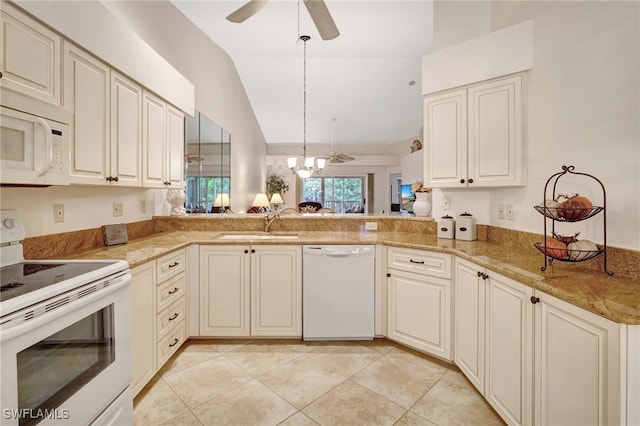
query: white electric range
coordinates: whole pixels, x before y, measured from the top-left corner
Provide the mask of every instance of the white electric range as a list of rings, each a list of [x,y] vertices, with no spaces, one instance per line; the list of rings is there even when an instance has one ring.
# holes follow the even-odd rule
[[[0,316],[0,370],[2,377],[0,399],[2,425],[63,424],[132,424],[130,290],[131,277],[128,263],[120,260],[48,260],[36,261],[24,260],[22,242],[26,234],[17,211],[3,209],[0,213],[0,253],[1,267]]]

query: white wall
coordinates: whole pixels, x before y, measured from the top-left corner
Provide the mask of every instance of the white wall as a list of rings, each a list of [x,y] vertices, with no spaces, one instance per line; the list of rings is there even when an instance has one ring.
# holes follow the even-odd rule
[[[640,82],[640,2],[625,2],[505,2],[497,1],[480,5],[476,2],[436,2],[434,8],[436,27],[433,46],[442,47],[463,41],[470,32],[469,22],[489,5],[489,31],[493,31],[530,19],[535,19],[534,50],[534,68],[528,73],[527,132],[527,187],[485,191],[442,191],[452,199],[452,212],[457,215],[470,206],[481,223],[538,233],[543,232],[543,218],[532,207],[543,200],[544,185],[549,176],[559,171],[562,165],[574,165],[578,171],[594,175],[602,181],[607,191],[607,244],[620,247],[640,250]],[[580,231],[583,238],[602,242],[604,216],[600,214],[592,220],[571,224],[560,230],[569,233]],[[597,183],[582,180],[570,182],[559,191],[583,193],[598,205],[602,205],[603,199]],[[502,202],[514,203],[515,221],[497,219],[497,205]],[[434,195],[434,217],[439,214],[440,203]],[[470,35],[475,38],[483,25],[476,25]]]

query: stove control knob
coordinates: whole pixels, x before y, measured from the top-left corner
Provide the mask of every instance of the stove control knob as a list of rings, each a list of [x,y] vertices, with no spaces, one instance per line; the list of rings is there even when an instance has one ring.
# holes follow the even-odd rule
[[[3,223],[6,228],[11,229],[15,227],[15,219],[13,218],[6,218],[8,219],[4,219]]]

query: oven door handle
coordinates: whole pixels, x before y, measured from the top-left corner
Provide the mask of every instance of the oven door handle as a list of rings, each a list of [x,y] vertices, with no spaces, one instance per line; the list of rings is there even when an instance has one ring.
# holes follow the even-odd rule
[[[46,174],[50,169],[52,164],[53,152],[52,130],[49,124],[43,119],[39,117],[35,117],[37,123],[43,127],[45,132],[45,136],[44,145],[45,151],[43,167],[35,172],[40,177]]]

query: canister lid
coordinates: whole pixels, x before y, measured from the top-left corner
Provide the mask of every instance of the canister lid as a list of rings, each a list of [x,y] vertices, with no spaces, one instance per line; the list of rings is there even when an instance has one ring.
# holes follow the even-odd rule
[[[465,211],[465,212],[459,215],[460,216],[467,216],[469,217],[473,215],[469,213]]]
[[[452,217],[447,214],[447,215],[440,217],[443,219],[453,219],[453,217]]]

